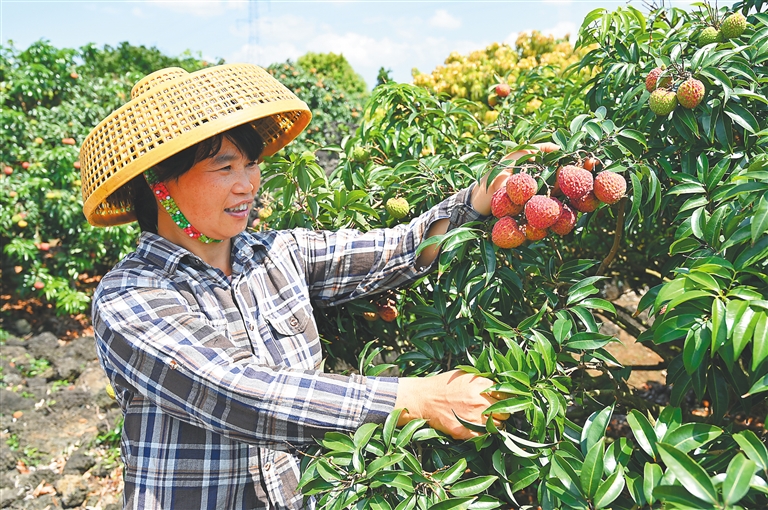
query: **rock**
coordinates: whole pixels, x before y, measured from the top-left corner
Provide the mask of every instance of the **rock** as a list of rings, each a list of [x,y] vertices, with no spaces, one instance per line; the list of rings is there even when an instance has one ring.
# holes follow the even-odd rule
[[[13,335],[9,335],[6,339],[5,341],[5,345],[8,346],[19,346],[23,347],[27,344],[21,339]]]
[[[56,407],[59,409],[73,409],[85,406],[92,403],[91,395],[85,391],[77,389],[67,389],[58,392],[55,397],[56,401]]]
[[[75,380],[83,371],[88,363],[97,358],[94,336],[84,336],[71,341],[66,345],[57,349],[52,356],[51,362],[56,370],[60,379]]]
[[[32,328],[29,322],[25,319],[20,319],[13,322],[12,327],[16,332],[18,334],[23,336],[32,333]]]
[[[22,498],[24,495],[24,489],[8,488],[2,488],[0,491],[0,508],[5,508],[11,505],[15,501]]]
[[[76,507],[84,502],[88,493],[88,488],[87,484],[80,475],[68,474],[59,479],[54,486],[59,494],[61,501],[63,507],[67,508]]]
[[[104,510],[121,510],[123,506],[117,503],[113,503],[106,505],[104,508]]]
[[[27,349],[30,354],[36,358],[50,359],[50,357],[55,351],[59,347],[58,340],[54,334],[50,332],[45,332],[32,337],[27,342]]]
[[[50,494],[46,494],[33,499],[27,499],[14,503],[10,508],[13,510],[17,509],[30,510],[58,510],[62,509],[60,502],[58,497]]]
[[[6,471],[14,469],[16,465],[18,456],[17,453],[10,449],[10,447],[3,441],[0,445],[0,471]]]
[[[50,484],[53,484],[62,476],[57,473],[48,469],[38,469],[25,474],[18,475],[16,482],[17,487],[27,490],[32,490],[38,486],[42,482],[46,482]]]
[[[7,362],[17,364],[25,362],[30,358],[26,348],[20,345],[4,345],[0,350],[0,358]]]
[[[42,398],[45,398],[48,389],[47,382],[45,377],[34,377],[26,380],[26,385],[29,391],[35,395],[35,400],[38,401]]]
[[[86,447],[81,447],[73,453],[67,461],[64,467],[64,474],[83,474],[95,465],[94,459],[86,454]]]
[[[16,411],[22,411],[32,409],[35,403],[33,399],[26,398],[14,392],[1,388],[0,389],[0,414],[7,414],[11,415]]]

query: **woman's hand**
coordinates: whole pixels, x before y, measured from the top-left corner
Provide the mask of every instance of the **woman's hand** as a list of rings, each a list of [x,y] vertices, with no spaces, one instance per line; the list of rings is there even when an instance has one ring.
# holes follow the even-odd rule
[[[484,215],[491,215],[491,198],[496,191],[503,186],[506,180],[512,172],[511,168],[505,168],[500,172],[488,186],[486,186],[488,175],[484,176],[479,183],[473,190],[471,200],[471,204],[476,211]],[[509,161],[510,165],[525,155],[536,153],[536,150],[530,149],[525,149],[508,154],[502,158],[501,162]],[[533,145],[537,147],[537,150],[546,153],[561,149],[557,144],[551,142],[546,142]]]
[[[399,427],[414,419],[425,419],[431,427],[447,434],[456,439],[467,439],[481,435],[465,427],[455,418],[458,416],[467,422],[484,425],[487,419],[483,411],[498,400],[484,391],[495,384],[492,380],[457,370],[453,370],[436,376],[420,378],[400,378],[396,405],[396,409],[404,409],[398,422]],[[508,418],[508,414],[494,415],[493,419],[497,426],[501,426],[501,420]]]

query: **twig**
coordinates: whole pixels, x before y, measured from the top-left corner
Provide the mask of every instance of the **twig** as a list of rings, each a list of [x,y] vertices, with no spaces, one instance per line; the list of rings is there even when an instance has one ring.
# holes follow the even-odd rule
[[[619,249],[624,227],[624,220],[627,197],[623,197],[619,203],[614,240],[612,248],[601,264],[595,275],[600,277],[604,274],[608,267],[615,257]]]

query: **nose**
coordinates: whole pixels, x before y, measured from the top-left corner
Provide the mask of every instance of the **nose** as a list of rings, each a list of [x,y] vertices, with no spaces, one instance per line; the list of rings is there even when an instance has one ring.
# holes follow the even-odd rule
[[[237,180],[233,188],[234,192],[242,194],[255,193],[255,192],[259,185],[260,179],[260,170],[257,164],[252,166],[246,165],[237,174]]]

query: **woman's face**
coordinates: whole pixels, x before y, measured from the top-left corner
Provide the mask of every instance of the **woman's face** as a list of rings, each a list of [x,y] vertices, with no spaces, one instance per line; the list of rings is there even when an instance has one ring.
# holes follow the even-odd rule
[[[224,240],[233,237],[245,229],[254,198],[260,184],[260,168],[256,161],[249,161],[229,139],[224,138],[219,152],[212,157],[196,163],[192,168],[177,179],[172,179],[164,183],[179,208],[191,224],[208,237]]]

